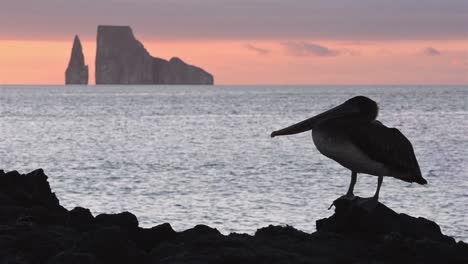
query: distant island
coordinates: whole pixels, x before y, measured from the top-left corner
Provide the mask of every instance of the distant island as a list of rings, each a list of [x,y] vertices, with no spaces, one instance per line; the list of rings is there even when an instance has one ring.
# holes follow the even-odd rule
[[[129,26],[106,26],[100,25],[97,31],[97,41],[95,73],[96,84],[181,84],[214,85],[214,79],[212,75],[201,68],[186,63],[175,56],[168,61],[157,57],[152,57],[144,47],[134,36],[132,30]],[[66,72],[66,84],[87,84],[88,80],[87,71],[87,67],[84,63],[83,55],[80,42],[77,35],[75,38],[69,65]]]
[[[77,84],[88,85],[88,67],[85,63],[82,47],[79,37],[75,35],[70,59],[65,75],[65,84]]]

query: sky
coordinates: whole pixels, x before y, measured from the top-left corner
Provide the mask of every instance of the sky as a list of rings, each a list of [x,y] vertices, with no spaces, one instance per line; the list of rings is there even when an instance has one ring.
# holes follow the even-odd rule
[[[468,85],[468,0],[235,0],[40,0],[0,0],[0,84],[63,84],[65,71],[70,55],[74,35],[78,34],[82,42],[86,62],[90,68],[90,83],[94,83],[94,66],[97,25],[130,25],[136,37],[153,56],[167,59],[176,56],[191,64],[199,66],[214,74],[216,84],[228,84],[279,85],[287,84],[342,85]]]

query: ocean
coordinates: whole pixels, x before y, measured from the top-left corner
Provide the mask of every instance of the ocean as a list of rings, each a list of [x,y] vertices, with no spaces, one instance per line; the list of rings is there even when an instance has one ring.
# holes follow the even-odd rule
[[[0,169],[26,172],[43,167],[62,205],[69,209],[78,206],[90,208],[93,214],[129,211],[137,216],[143,227],[169,222],[178,232],[202,223],[214,227],[226,234],[232,232],[249,233],[268,225],[290,225],[307,232],[314,232],[316,220],[329,216],[334,212],[327,209],[333,200],[346,193],[351,172],[317,152],[309,132],[288,137],[270,138],[271,132],[305,119],[341,103],[355,95],[366,95],[379,103],[380,111],[378,119],[388,126],[400,129],[412,142],[423,174],[429,185],[410,184],[390,177],[384,178],[379,200],[397,212],[424,217],[437,222],[444,233],[468,242],[468,87],[330,86],[45,86],[4,86],[0,87]],[[377,177],[359,174],[355,195],[372,196],[376,188]]]

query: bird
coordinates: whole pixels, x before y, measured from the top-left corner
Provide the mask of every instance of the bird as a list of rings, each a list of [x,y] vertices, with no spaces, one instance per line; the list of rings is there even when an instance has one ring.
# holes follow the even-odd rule
[[[376,119],[379,111],[378,104],[373,100],[364,96],[356,96],[329,110],[290,126],[271,133],[271,137],[283,136],[301,133],[311,130],[313,142],[320,153],[333,160],[351,171],[351,180],[346,194],[339,198],[354,200],[354,187],[356,183],[358,173],[378,176],[377,187],[374,196],[367,198],[360,198],[360,204],[370,211],[378,204],[379,192],[385,175],[408,182],[415,182],[423,185],[428,183],[423,177],[411,143],[397,128],[389,128]]]

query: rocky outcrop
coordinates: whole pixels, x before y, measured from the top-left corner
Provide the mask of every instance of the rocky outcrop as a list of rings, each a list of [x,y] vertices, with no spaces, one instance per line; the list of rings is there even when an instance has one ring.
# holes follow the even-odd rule
[[[438,224],[423,218],[416,218],[395,212],[380,203],[373,211],[368,212],[354,202],[340,199],[335,202],[335,214],[328,218],[317,221],[317,231],[311,234],[305,233],[288,226],[271,226],[259,229],[253,236],[233,233],[226,236],[213,228],[202,225],[180,232],[174,231],[170,225],[166,223],[149,228],[140,227],[137,218],[129,212],[93,216],[88,209],[77,207],[69,211],[60,206],[58,199],[51,191],[46,176],[42,170],[37,170],[24,175],[15,171],[6,173],[0,170],[0,263],[101,263],[105,264],[134,263],[310,263],[468,263],[468,245],[441,234]]]
[[[98,26],[97,41],[96,64],[96,84],[153,84],[153,59],[140,42],[134,38],[131,28],[127,26]]]
[[[187,64],[180,59],[175,57],[168,61],[158,58],[153,58],[153,68],[154,72],[153,79],[155,83],[160,84],[201,84],[212,85],[214,81],[212,75],[207,73],[202,69],[198,67]]]
[[[364,235],[368,237],[383,237],[396,234],[401,237],[410,238],[416,240],[426,240],[437,241],[447,243],[455,243],[453,238],[443,235],[439,226],[435,223],[422,217],[417,218],[404,214],[397,213],[380,202],[371,212],[359,205],[362,198],[357,197],[353,200],[345,199],[338,199],[334,201],[335,210],[335,214],[328,218],[323,219],[316,221],[316,226],[318,231],[330,232],[351,235],[355,234],[360,235]]]
[[[74,39],[70,60],[65,74],[65,84],[80,84],[84,85],[88,84],[88,67],[85,63],[82,47],[81,43],[77,34]]]
[[[213,76],[202,69],[195,66],[189,65],[177,58],[173,58],[169,61],[158,58],[153,58],[144,47],[134,36],[132,30],[129,26],[98,26],[97,41],[96,66],[96,84],[203,84],[210,85],[214,83]]]

